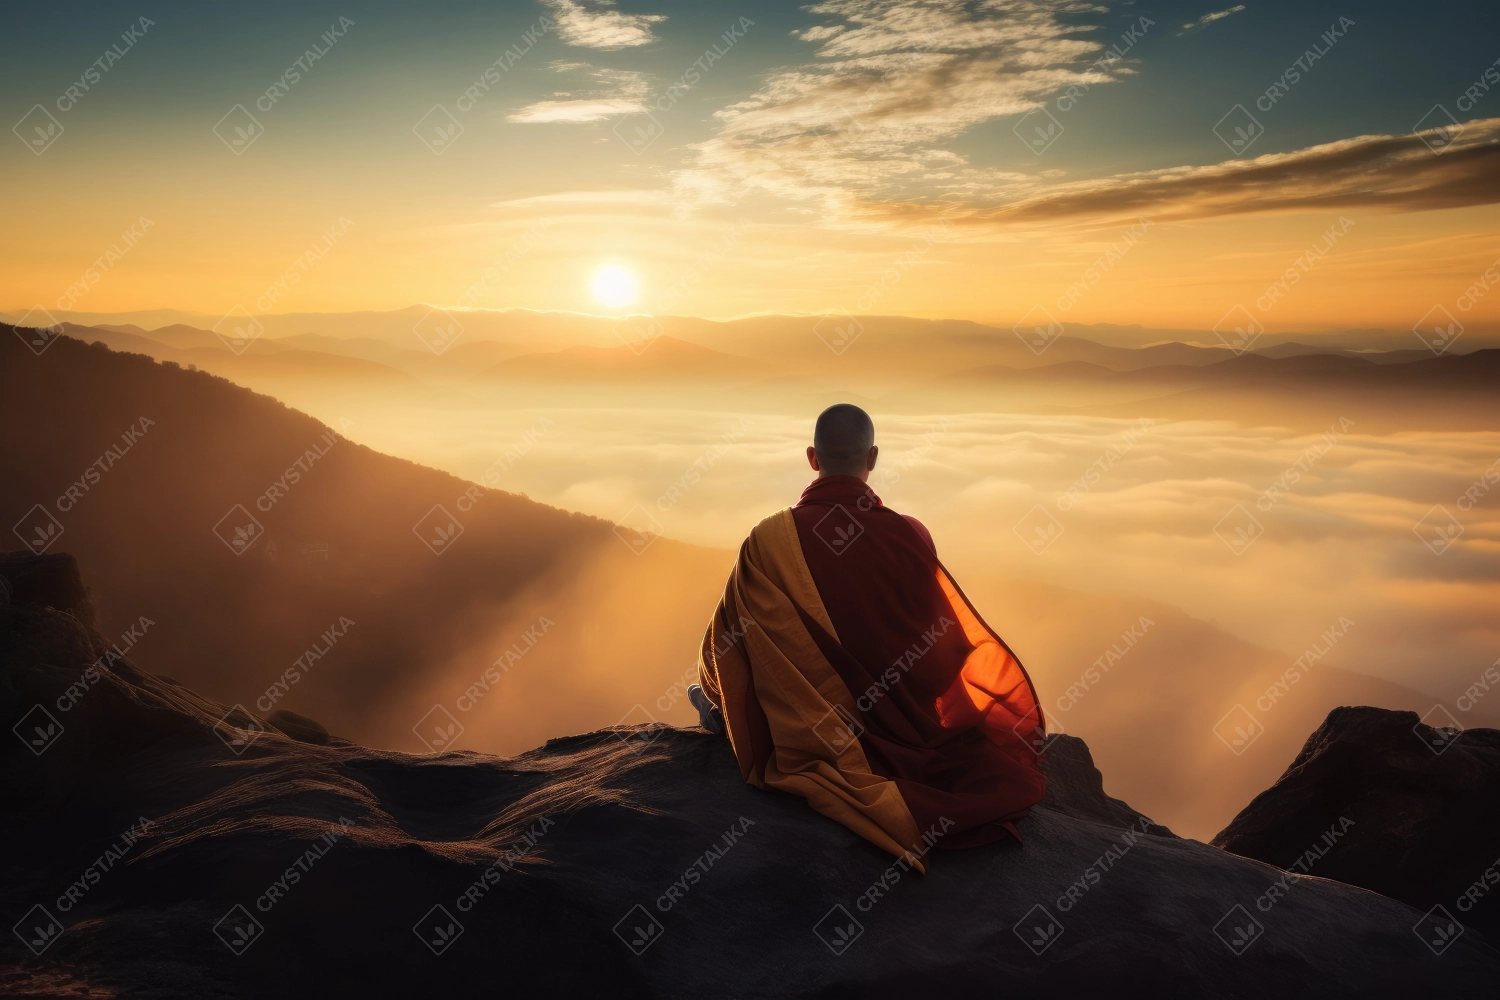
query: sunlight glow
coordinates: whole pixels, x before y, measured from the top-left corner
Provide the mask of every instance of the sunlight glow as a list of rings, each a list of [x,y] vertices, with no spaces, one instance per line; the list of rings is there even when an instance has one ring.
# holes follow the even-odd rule
[[[601,268],[595,272],[592,282],[592,291],[595,298],[604,305],[614,308],[626,306],[635,300],[637,293],[637,283],[633,274],[626,268],[616,265],[609,265]]]

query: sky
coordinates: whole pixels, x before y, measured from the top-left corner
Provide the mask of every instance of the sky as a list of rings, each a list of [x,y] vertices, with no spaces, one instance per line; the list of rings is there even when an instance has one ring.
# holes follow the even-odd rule
[[[0,246],[0,309],[19,314],[40,304],[56,315],[175,308],[210,314],[352,311],[414,305],[732,316],[837,310],[1014,324],[1040,305],[1061,320],[1207,330],[1241,306],[1272,332],[1408,328],[1440,305],[1476,334],[1500,332],[1500,296],[1484,273],[1500,259],[1500,7],[1478,2],[1411,7],[1393,2],[875,2],[685,4],[638,0],[527,0],[409,5],[349,2],[222,7],[194,4],[29,6],[13,12],[0,63],[0,109],[16,124],[0,155],[0,206],[17,236]]]

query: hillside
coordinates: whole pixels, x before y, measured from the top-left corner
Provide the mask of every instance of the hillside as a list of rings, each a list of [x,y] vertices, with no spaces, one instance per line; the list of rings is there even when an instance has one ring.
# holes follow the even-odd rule
[[[560,624],[509,680],[520,691],[552,669],[554,682],[582,691],[569,710],[608,725],[672,687],[691,657],[717,594],[726,555],[661,540],[637,557],[605,521],[569,513],[369,450],[284,404],[212,376],[62,337],[36,357],[5,327],[0,335],[0,418],[28,432],[0,436],[0,514],[30,542],[35,522],[53,529],[86,568],[106,635],[122,636],[143,617],[152,623],[138,641],[162,670],[227,703],[253,704],[290,672],[301,682],[274,697],[366,742],[421,748],[412,729],[436,704],[456,713],[455,701],[543,616]],[[466,716],[470,728],[522,739],[543,738],[549,720],[521,697],[493,698]],[[611,636],[620,641],[601,670],[597,656]]]

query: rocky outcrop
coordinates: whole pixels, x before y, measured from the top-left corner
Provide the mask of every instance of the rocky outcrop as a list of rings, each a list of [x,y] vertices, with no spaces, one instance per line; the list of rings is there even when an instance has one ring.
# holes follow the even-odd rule
[[[70,612],[84,624],[93,624],[94,612],[75,557],[67,553],[37,554],[27,551],[0,553],[0,605],[10,604],[44,607]]]
[[[1422,724],[1416,714],[1367,707],[1345,708],[1333,710],[1278,781],[1258,796],[1211,842],[1224,850],[1286,868],[1303,867],[1315,874],[1373,890],[1426,910],[1441,906],[1460,926],[1500,932],[1500,730],[1435,728]]]
[[[0,608],[0,717],[17,720],[17,736],[1,744],[0,909],[17,931],[0,948],[0,994],[168,997],[320,996],[901,997],[1043,991],[1052,996],[1250,997],[1408,996],[1440,982],[1444,996],[1477,996],[1500,976],[1500,955],[1475,933],[1446,942],[1407,904],[1337,882],[1303,878],[1172,835],[1108,796],[1082,742],[1059,736],[1048,750],[1049,796],[1019,825],[1025,842],[943,852],[940,827],[913,850],[926,854],[930,872],[920,876],[793,798],[744,785],[726,743],[700,730],[620,728],[560,739],[510,760],[463,752],[419,756],[373,750],[337,738],[306,742],[286,719],[271,725],[109,656],[109,644],[70,615],[33,605]],[[1261,908],[1271,886],[1292,887]]]

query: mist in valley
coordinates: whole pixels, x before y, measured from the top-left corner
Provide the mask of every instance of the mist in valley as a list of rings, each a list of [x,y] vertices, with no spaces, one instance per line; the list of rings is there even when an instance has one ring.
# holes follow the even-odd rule
[[[914,367],[820,349],[777,370],[716,348],[754,345],[719,329],[714,348],[668,338],[609,347],[597,322],[580,348],[557,348],[571,329],[426,353],[376,338],[268,339],[239,356],[192,327],[134,334],[91,328],[100,340],[206,371],[170,374],[206,391],[209,370],[273,395],[337,432],[332,455],[264,516],[267,543],[221,566],[239,603],[213,629],[168,565],[156,568],[165,625],[138,648],[140,657],[222,701],[306,713],[344,738],[404,751],[471,750],[510,756],[558,737],[623,723],[693,724],[686,698],[703,630],[740,541],[754,523],[794,501],[811,477],[804,455],[816,411],[837,399],[862,403],[876,419],[882,458],[869,481],[886,503],[927,523],[943,560],[1031,670],[1053,729],[1086,738],[1116,792],[1183,834],[1207,838],[1275,777],[1332,706],[1370,703],[1477,726],[1500,719],[1500,699],[1466,698],[1500,649],[1496,577],[1498,432],[1472,380],[1492,352],[1452,358],[1434,375],[1398,352],[1318,362],[1291,346],[1260,356],[1180,343],[1146,350],[1059,339],[1055,364],[992,372],[974,362],[1044,358],[1007,333],[963,334]],[[187,452],[159,456],[197,520],[276,481],[288,459],[263,442],[252,461],[201,427]],[[120,599],[135,571],[110,544],[93,562],[107,627],[123,628],[139,611]],[[1424,427],[1435,379],[1452,406],[1473,405],[1472,430]],[[149,496],[156,483],[144,457],[125,463],[105,488]],[[1223,402],[1217,420],[1173,416],[1185,384]],[[453,519],[448,550],[423,546],[428,516]],[[217,433],[263,438],[270,426],[246,412]],[[192,417],[157,406],[164,450]],[[1351,401],[1336,396],[1350,372],[1383,381]],[[381,513],[350,521],[353,499],[388,491]],[[244,487],[185,472],[208,455]],[[319,425],[274,432],[294,458]],[[67,465],[53,453],[36,480],[58,479]],[[760,330],[773,341],[798,324],[789,319]],[[936,373],[946,367],[966,374],[961,391]],[[1242,374],[1223,375],[1226,361],[1261,365]],[[77,360],[108,366],[102,345]],[[545,507],[579,512],[564,527]],[[73,436],[81,462],[91,444]]]

